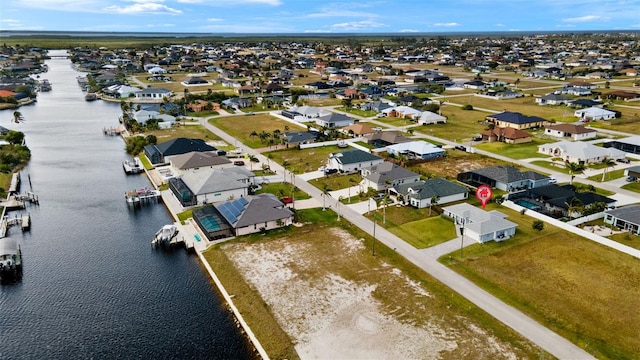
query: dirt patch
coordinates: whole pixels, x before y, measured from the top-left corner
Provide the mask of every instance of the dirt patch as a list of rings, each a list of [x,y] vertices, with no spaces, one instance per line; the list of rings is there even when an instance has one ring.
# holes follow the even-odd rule
[[[500,358],[515,359],[518,352],[468,319],[454,314],[445,319],[438,313],[430,315],[434,295],[418,281],[411,279],[398,269],[377,259],[375,268],[370,267],[371,256],[362,239],[357,239],[343,229],[329,228],[321,236],[287,237],[281,239],[256,243],[237,243],[224,245],[224,250],[251,286],[259,292],[284,330],[294,341],[298,353],[302,359],[360,359],[397,358],[401,359],[436,358]],[[402,303],[394,303],[393,298],[402,299]],[[320,254],[318,244],[325,250]]]

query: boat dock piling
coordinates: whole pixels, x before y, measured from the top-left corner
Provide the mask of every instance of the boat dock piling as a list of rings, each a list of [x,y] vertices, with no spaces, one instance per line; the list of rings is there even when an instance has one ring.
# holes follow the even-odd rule
[[[26,231],[30,230],[30,214],[27,213],[20,216],[17,216],[10,218],[7,216],[3,216],[0,222],[0,238],[5,238],[9,227],[20,224],[22,231]]]
[[[103,128],[103,134],[109,136],[117,136],[121,134],[123,130],[122,129],[121,127],[110,127],[108,128]]]
[[[154,201],[159,201],[160,197],[160,191],[152,189],[142,188],[144,189],[133,190],[125,193],[125,197],[127,204],[131,204],[135,206],[137,204],[148,203]]]

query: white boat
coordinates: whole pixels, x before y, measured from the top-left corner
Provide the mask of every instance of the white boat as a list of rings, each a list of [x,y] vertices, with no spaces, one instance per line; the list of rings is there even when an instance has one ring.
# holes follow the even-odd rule
[[[138,157],[134,157],[132,161],[126,159],[123,163],[123,168],[126,174],[137,174],[143,172],[144,170],[140,161]]]
[[[17,241],[17,240],[9,238],[0,238],[0,282],[9,281],[19,279],[22,272],[22,259],[20,246]]]
[[[168,246],[173,238],[178,234],[178,227],[174,224],[167,224],[169,225],[164,225],[161,229],[157,231],[152,241],[152,245],[156,246],[160,245],[161,246]]]

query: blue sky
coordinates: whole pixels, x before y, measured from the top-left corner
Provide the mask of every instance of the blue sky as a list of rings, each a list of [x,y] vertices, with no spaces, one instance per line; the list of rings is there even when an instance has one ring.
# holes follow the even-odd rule
[[[152,32],[259,33],[358,33],[512,31],[640,30],[640,0],[492,0],[393,0],[365,1],[273,0],[0,0],[0,30]]]

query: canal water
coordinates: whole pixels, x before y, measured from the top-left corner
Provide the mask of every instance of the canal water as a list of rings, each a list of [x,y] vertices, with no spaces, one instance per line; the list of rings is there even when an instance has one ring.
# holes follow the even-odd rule
[[[155,231],[172,220],[163,204],[154,204],[133,210],[125,204],[124,195],[126,191],[151,185],[144,175],[124,175],[121,162],[127,158],[122,138],[104,136],[101,129],[118,125],[119,105],[102,101],[86,102],[75,77],[82,74],[72,69],[69,59],[52,59],[47,61],[50,71],[40,75],[51,82],[53,91],[39,94],[37,104],[20,107],[25,123],[12,123],[12,111],[0,111],[0,126],[24,132],[32,155],[30,163],[22,172],[22,191],[32,191],[39,196],[40,205],[26,207],[32,218],[32,231],[22,233],[18,227],[11,227],[8,236],[19,238],[22,245],[24,264],[23,278],[18,283],[0,285],[0,359],[149,359],[255,359],[253,348],[239,331],[234,321],[196,257],[181,250],[166,252],[152,250],[150,243]]]

